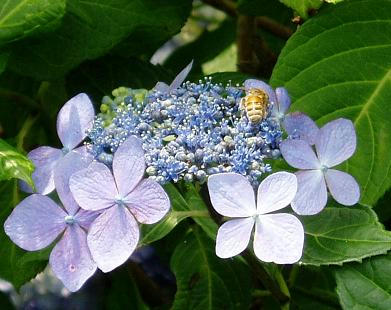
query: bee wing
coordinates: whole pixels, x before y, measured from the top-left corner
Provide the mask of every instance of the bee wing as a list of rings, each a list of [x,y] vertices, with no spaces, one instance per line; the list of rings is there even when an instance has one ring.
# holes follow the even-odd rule
[[[252,88],[255,88],[260,89],[267,93],[268,97],[269,97],[269,101],[273,103],[274,104],[276,104],[277,101],[275,92],[274,91],[271,86],[262,81],[254,79],[247,79],[244,83],[244,84],[246,91]]]

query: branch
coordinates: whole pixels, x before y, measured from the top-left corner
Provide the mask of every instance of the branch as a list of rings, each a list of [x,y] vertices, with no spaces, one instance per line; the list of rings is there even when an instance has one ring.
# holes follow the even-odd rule
[[[256,23],[257,27],[261,28],[279,37],[284,39],[288,39],[293,33],[292,29],[278,23],[272,19],[268,17],[264,16],[256,17]],[[228,15],[235,18],[239,15],[237,11],[236,3],[231,0],[203,0],[203,2],[226,13]]]
[[[253,40],[255,36],[255,18],[250,16],[240,15],[239,14],[237,24],[237,41],[238,57],[237,61],[238,71],[252,75],[256,75],[258,71],[259,65],[259,61],[255,56],[254,51]]]

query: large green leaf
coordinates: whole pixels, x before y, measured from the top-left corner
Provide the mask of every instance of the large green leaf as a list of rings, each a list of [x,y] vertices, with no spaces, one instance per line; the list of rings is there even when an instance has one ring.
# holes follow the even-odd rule
[[[342,307],[347,310],[366,309],[387,310],[391,309],[391,254],[383,256],[377,256],[366,260],[361,264],[356,263],[347,265],[342,268],[338,268],[335,273],[337,282],[337,292],[339,296]]]
[[[291,305],[293,309],[307,310],[311,310],[315,309],[320,310],[325,310],[340,309],[337,293],[335,293],[335,281],[332,273],[329,267],[300,266],[295,266],[299,269],[293,271],[296,276],[290,280]]]
[[[145,304],[142,299],[139,292],[137,285],[134,280],[130,273],[126,270],[127,266],[113,272],[109,277],[110,285],[108,289],[106,289],[105,300],[105,309],[115,310],[128,309],[131,304],[131,309],[138,310],[144,310],[149,309]]]
[[[21,154],[15,149],[10,145],[4,141],[5,140],[0,139],[0,181],[4,180],[8,180],[12,178],[17,178],[26,182],[31,186],[34,186],[31,177],[34,167],[32,163],[28,158]]]
[[[66,0],[36,0],[32,1],[26,0],[4,0],[0,2],[0,45],[26,37],[35,34],[53,30],[58,26],[65,12]]]
[[[9,55],[9,53],[7,52],[0,52],[0,75],[5,69],[8,61]]]
[[[85,1],[67,0],[67,11],[63,19],[62,25],[54,32],[33,40],[24,41],[14,47],[9,63],[14,71],[40,79],[51,79],[62,76],[83,61],[89,59],[94,59],[103,55],[123,40],[135,32],[139,33],[144,31],[148,33],[154,33],[154,37],[144,41],[142,37],[132,43],[140,48],[151,44],[156,48],[178,31],[183,25],[191,9],[191,1],[175,0],[91,0]]]
[[[222,260],[215,255],[214,242],[210,239],[200,230],[195,229],[194,231],[187,234],[184,240],[177,247],[172,256],[170,265],[177,279],[177,291],[172,309],[174,310],[197,309],[203,309],[207,310],[218,309],[248,309],[251,295],[251,272],[247,265],[238,259],[234,259]]]
[[[3,225],[6,219],[12,211],[19,201],[19,198],[16,180],[9,182],[4,182],[0,183],[0,199],[1,203],[0,210],[0,253],[0,277],[12,283],[17,289],[22,285],[42,271],[47,264],[50,249],[48,248],[40,251],[32,252],[27,252],[21,249],[12,242],[4,232]]]
[[[391,232],[384,230],[384,228],[378,221],[375,213],[370,208],[363,206],[357,205],[353,207],[328,207],[319,214],[312,216],[300,217],[305,227],[305,247],[303,256],[301,262],[305,264],[319,265],[338,264],[353,261],[361,261],[361,259],[371,256],[385,253],[391,249]]]
[[[354,176],[361,186],[361,204],[373,206],[391,184],[391,107],[390,103],[391,93],[391,0],[372,1],[368,0],[350,0],[330,7],[304,24],[291,38],[282,52],[271,79],[271,85],[276,86],[285,85],[292,97],[294,103],[291,110],[298,110],[307,113],[321,125],[330,120],[342,117],[351,119],[354,123],[358,137],[357,150],[353,157],[346,162],[343,169]]]

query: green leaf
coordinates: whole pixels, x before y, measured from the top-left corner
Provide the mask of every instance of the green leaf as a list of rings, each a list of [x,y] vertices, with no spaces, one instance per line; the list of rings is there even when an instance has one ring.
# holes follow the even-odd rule
[[[195,211],[208,212],[208,208],[206,203],[205,203],[204,199],[209,199],[206,191],[206,187],[202,187],[204,195],[201,196],[200,192],[196,188],[194,184],[185,182],[179,182],[178,186],[182,195],[189,206],[189,210]],[[217,225],[211,217],[193,217],[194,221],[200,226],[209,237],[215,240],[216,238],[218,227]]]
[[[145,42],[143,37],[133,40],[132,45],[128,47],[131,55],[131,47],[136,45],[138,50],[143,50],[142,46],[153,45],[155,49],[181,29],[191,9],[191,1],[175,0],[91,0],[87,1],[67,0],[67,11],[63,19],[62,25],[54,32],[33,40],[24,41],[14,46],[9,62],[12,69],[23,75],[33,76],[38,79],[51,79],[61,77],[85,60],[97,58],[105,54],[122,41],[134,33],[154,33]]]
[[[25,0],[4,0],[0,5],[0,45],[17,40],[19,40],[25,37],[53,30],[60,24],[61,19],[65,13],[66,0],[37,0],[33,1]]]
[[[0,277],[10,282],[18,289],[25,283],[35,276],[44,269],[47,264],[50,248],[34,252],[27,252],[21,249],[14,244],[5,233],[2,228],[0,231]],[[1,203],[0,214],[0,226],[3,227],[5,221],[19,201],[18,189],[16,180],[13,181],[0,183],[0,199]]]
[[[31,177],[34,167],[31,161],[25,156],[21,154],[15,149],[10,145],[4,141],[5,140],[0,139],[0,180],[8,180],[13,178],[17,178],[26,182],[33,188],[34,184]]]
[[[133,278],[126,269],[122,268],[115,271],[109,276],[110,284],[109,288],[105,290],[105,309],[118,310],[124,309],[128,309],[131,304],[131,309],[138,310],[144,310],[149,309],[145,304],[142,299],[139,292],[138,288]]]
[[[164,188],[170,199],[171,205],[171,209],[166,217],[161,221],[156,224],[152,225],[141,225],[142,233],[142,237],[140,243],[141,245],[151,243],[160,239],[166,236],[170,232],[183,220],[191,215],[188,211],[190,209],[186,202],[183,198],[179,192],[172,183],[167,183]]]
[[[385,253],[391,249],[391,232],[384,230],[384,228],[378,221],[375,213],[370,208],[363,206],[357,205],[353,207],[328,207],[320,213],[313,216],[301,217],[305,230],[305,246],[303,255],[301,262],[305,264],[318,265],[340,264],[352,261],[360,261],[364,258],[371,256]]]
[[[194,231],[186,235],[184,241],[179,244],[173,254],[170,265],[177,279],[177,291],[172,309],[203,309],[207,310],[218,309],[248,309],[251,295],[251,272],[246,264],[238,258],[224,260],[217,257],[215,253],[214,242],[210,239],[200,230],[194,229]]]
[[[335,273],[337,282],[337,291],[343,309],[366,309],[387,310],[391,309],[391,276],[390,272],[391,268],[391,252],[387,255],[383,256],[377,256],[366,260],[361,264],[357,263],[346,265],[342,268],[338,268]]]
[[[0,75],[6,68],[9,56],[9,53],[7,52],[0,52]]]
[[[323,310],[340,309],[337,293],[335,293],[335,280],[331,271],[331,268],[327,267],[301,266],[295,266],[290,273],[295,273],[297,277],[294,279],[294,283],[291,283],[290,294],[291,292],[291,304],[293,309],[312,310],[312,309]]]
[[[287,6],[291,8],[298,13],[301,17],[305,19],[308,18],[308,13],[312,10],[320,8],[323,3],[323,0],[279,0]]]
[[[343,165],[343,169],[355,177],[361,186],[361,204],[373,206],[391,185],[391,107],[389,103],[391,96],[391,0],[372,1],[364,0],[350,0],[329,7],[307,22],[292,36],[283,50],[274,71],[270,82],[275,87],[285,85],[293,99],[292,111],[298,110],[307,113],[321,125],[328,121],[342,117],[350,119],[354,122],[358,138],[357,150],[353,156]]]

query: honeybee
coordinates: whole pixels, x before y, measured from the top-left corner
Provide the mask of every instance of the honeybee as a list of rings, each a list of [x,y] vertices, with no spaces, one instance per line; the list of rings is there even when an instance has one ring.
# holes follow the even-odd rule
[[[252,124],[256,124],[263,120],[267,116],[268,112],[269,99],[267,93],[260,89],[256,88],[251,88],[246,90],[246,96],[241,99],[240,104],[240,109],[245,112],[248,119]]]

